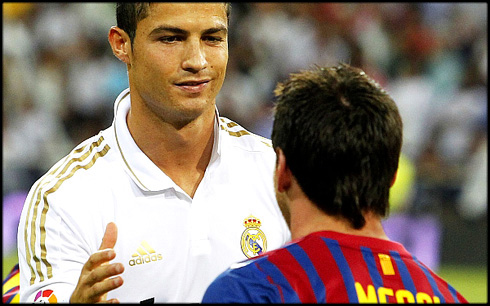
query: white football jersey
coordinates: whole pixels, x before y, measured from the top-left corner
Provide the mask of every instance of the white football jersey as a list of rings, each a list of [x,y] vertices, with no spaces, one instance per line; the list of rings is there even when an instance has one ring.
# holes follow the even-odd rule
[[[216,114],[214,145],[210,162],[193,198],[191,198],[147,157],[135,143],[128,130],[126,119],[130,106],[129,89],[125,89],[115,101],[115,117],[112,126],[83,142],[56,164],[32,186],[23,209],[18,230],[18,246],[20,269],[20,302],[54,301],[67,303],[79,279],[82,267],[92,253],[99,249],[107,224],[112,221],[118,226],[118,235],[115,247],[116,257],[112,262],[122,262],[126,268],[122,275],[124,283],[121,287],[108,293],[108,298],[118,298],[120,302],[192,302],[199,303],[208,285],[231,264],[279,247],[290,240],[290,233],[276,202],[273,184],[273,171],[275,164],[275,154],[269,140],[250,133],[237,124]]]

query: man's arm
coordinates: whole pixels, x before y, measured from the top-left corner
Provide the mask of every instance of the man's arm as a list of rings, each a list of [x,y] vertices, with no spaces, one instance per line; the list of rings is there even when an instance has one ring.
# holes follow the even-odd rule
[[[80,248],[80,243],[66,226],[50,226],[59,223],[54,221],[62,218],[57,214],[49,214],[42,231],[35,227],[33,231],[31,222],[26,222],[26,214],[31,221],[32,215],[26,213],[21,219],[19,227],[18,243],[19,247],[20,285],[20,302],[24,303],[37,302],[69,302],[80,303],[103,302],[107,297],[107,292],[121,286],[122,280],[121,276],[113,277],[123,272],[124,268],[120,263],[109,264],[109,261],[115,258],[115,253],[113,249],[117,239],[117,226],[112,222],[108,224],[98,251],[90,255],[88,259],[82,259],[85,250]],[[43,245],[39,248],[38,244],[32,245],[33,237],[40,237],[42,233],[50,238],[44,238],[52,242],[46,246],[48,254],[52,260],[45,261],[43,255]],[[116,298],[106,302],[118,302]],[[60,259],[54,262],[52,258]],[[67,253],[68,248],[73,251]]]

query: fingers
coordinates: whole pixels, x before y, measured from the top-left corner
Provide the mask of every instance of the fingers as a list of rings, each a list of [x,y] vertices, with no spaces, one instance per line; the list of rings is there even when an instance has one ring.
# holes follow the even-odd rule
[[[124,266],[120,263],[115,263],[113,264],[102,265],[86,274],[85,283],[86,286],[98,286],[98,283],[103,282],[107,279],[120,274],[124,271]],[[97,291],[102,293],[102,289]],[[115,284],[118,285],[120,284]]]
[[[117,288],[123,284],[123,280],[119,274],[123,273],[125,267],[120,263],[109,264],[110,260],[114,259],[116,255],[113,249],[117,240],[117,226],[112,221],[107,225],[99,250],[91,255],[88,260],[84,265],[77,285],[70,298],[70,303],[120,303],[117,299],[106,300],[108,292]]]
[[[70,303],[88,303],[105,302],[108,292],[117,288],[123,284],[123,280],[121,276],[115,276],[124,272],[124,266],[120,263],[108,264],[100,265],[93,269],[85,269],[90,264],[92,263],[90,258],[84,267],[78,283],[70,299]],[[99,255],[103,253],[107,253],[112,250],[104,251],[92,255],[91,257],[98,257],[94,255]],[[116,300],[111,302],[117,302]]]
[[[96,252],[91,255],[86,263],[83,268],[83,270],[91,271],[101,265],[106,263],[115,258],[116,255],[114,250],[110,249],[106,249],[104,250],[100,250]]]
[[[118,299],[116,298],[111,299],[106,301],[96,302],[99,304],[118,304],[120,303]]]
[[[118,276],[117,277],[105,279],[105,280],[98,282],[91,286],[87,293],[89,299],[94,301],[105,300],[106,296],[102,299],[100,298],[110,291],[122,286],[123,282],[123,281],[122,277]]]
[[[107,300],[107,293],[121,286],[123,283],[122,277],[118,276],[118,277],[107,279],[94,285],[89,287],[85,286],[77,286],[70,299],[70,303],[118,303],[118,300],[116,299]]]
[[[118,304],[120,303],[118,299],[113,299],[106,301],[98,302],[98,304]]]
[[[107,249],[110,248],[114,248],[115,245],[117,240],[117,227],[115,223],[111,222],[107,224],[105,233],[104,234],[101,245],[100,244],[99,250]]]

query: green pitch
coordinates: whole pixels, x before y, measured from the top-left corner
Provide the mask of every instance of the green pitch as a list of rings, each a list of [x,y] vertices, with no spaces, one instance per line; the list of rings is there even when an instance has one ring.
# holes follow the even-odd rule
[[[467,299],[471,303],[488,303],[488,292],[487,285],[488,275],[487,266],[468,266],[446,265],[439,268],[438,274],[447,281]]]
[[[16,252],[14,252],[4,257],[3,256],[2,265],[3,271],[2,276],[2,280],[6,279],[5,278],[13,267],[18,261]]]

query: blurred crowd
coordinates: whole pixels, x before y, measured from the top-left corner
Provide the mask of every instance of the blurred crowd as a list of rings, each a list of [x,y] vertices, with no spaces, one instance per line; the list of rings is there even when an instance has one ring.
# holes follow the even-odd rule
[[[487,215],[487,3],[275,3],[232,3],[229,38],[229,62],[226,80],[216,101],[220,114],[234,120],[253,132],[269,138],[272,126],[273,91],[278,81],[285,79],[290,73],[316,65],[327,66],[345,62],[363,69],[387,90],[399,107],[404,124],[403,154],[415,174],[407,199],[393,209],[393,213],[436,214],[449,206],[462,217],[470,220]],[[108,29],[115,24],[115,3],[3,3],[3,172],[4,220],[11,214],[15,216],[28,189],[41,175],[78,143],[110,125],[113,118],[113,103],[118,94],[128,86],[126,68],[112,53],[107,38]]]

